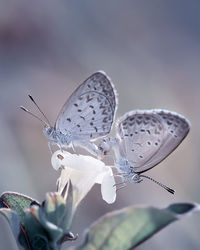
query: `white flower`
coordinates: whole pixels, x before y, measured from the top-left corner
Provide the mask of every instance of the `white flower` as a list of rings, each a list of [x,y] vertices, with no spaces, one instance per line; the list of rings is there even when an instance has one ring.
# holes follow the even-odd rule
[[[61,169],[61,175],[58,181],[58,191],[60,194],[67,183],[70,179],[73,186],[73,201],[76,207],[79,203],[85,196],[93,186],[96,183],[101,184],[101,190],[102,198],[108,203],[113,203],[116,198],[116,191],[115,180],[110,166],[106,166],[103,162],[94,158],[90,156],[79,155],[68,153],[70,152],[62,151],[58,150],[53,154],[51,159],[52,165],[56,170]]]

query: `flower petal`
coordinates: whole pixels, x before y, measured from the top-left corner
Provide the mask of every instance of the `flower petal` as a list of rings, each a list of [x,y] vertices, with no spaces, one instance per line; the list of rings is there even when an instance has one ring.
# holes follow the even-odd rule
[[[106,202],[110,204],[115,202],[116,198],[116,189],[114,176],[106,173],[104,176],[101,186],[101,191],[102,197]]]
[[[71,154],[68,152],[64,152],[65,157],[64,158],[62,161],[62,164],[71,168],[82,171],[94,171],[99,172],[97,171],[102,171],[102,170],[105,166],[105,164],[101,161],[90,156],[82,155]]]
[[[82,171],[76,170],[69,168],[64,168],[66,169],[62,169],[60,178],[59,179],[58,193],[62,193],[62,191],[68,181],[71,180],[71,182],[73,186],[73,194],[74,206],[76,207],[79,203],[86,195],[88,193],[95,183],[96,177],[96,173],[95,171],[91,171],[87,172],[88,171]]]
[[[67,182],[70,180],[73,186],[73,193],[74,205],[77,206],[81,200],[82,200],[92,187],[96,183],[102,184],[101,187],[102,196],[105,201],[109,203],[113,203],[116,198],[116,187],[114,187],[115,181],[113,175],[111,166],[106,166],[103,162],[94,158],[90,156],[78,155],[69,153],[69,152],[57,150],[52,156],[51,160],[53,167],[57,170],[62,168],[61,175],[58,182],[58,192],[61,193],[66,186]]]
[[[59,150],[55,152],[52,154],[51,161],[51,163],[54,169],[57,170],[61,168],[62,166],[62,157],[64,160],[65,154],[61,151]],[[60,156],[60,157],[57,156],[61,155]]]

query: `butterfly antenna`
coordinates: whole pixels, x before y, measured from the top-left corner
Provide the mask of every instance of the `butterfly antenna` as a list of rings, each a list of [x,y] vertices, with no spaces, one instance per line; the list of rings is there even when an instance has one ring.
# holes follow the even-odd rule
[[[116,192],[123,188],[127,186],[126,182],[124,181],[120,183],[116,183],[112,186],[115,187],[116,187]]]
[[[43,123],[47,126],[49,126],[49,124],[45,121],[40,118],[25,108],[26,107],[20,106],[20,110],[21,109],[25,112],[29,114],[37,119]]]
[[[148,176],[144,175],[140,175],[140,177],[143,177],[152,181],[160,186],[169,192],[169,193],[174,194],[175,192],[175,190],[174,190],[159,182]]]
[[[49,125],[50,125],[50,123],[48,119],[44,113],[40,108],[31,95],[28,95],[31,100],[35,105],[43,116],[46,120]]]

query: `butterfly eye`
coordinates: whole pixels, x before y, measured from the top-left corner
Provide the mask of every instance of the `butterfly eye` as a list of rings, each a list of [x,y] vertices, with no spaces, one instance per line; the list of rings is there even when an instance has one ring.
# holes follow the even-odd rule
[[[52,134],[54,129],[52,128],[54,127],[45,126],[44,128],[44,132],[45,136],[50,137]]]
[[[51,127],[49,127],[47,131],[50,136],[53,132],[53,128]]]

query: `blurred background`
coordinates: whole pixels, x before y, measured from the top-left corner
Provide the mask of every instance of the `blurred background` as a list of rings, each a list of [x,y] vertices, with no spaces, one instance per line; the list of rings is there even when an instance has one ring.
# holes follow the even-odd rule
[[[30,116],[19,110],[18,106],[23,105],[37,114],[37,111],[26,95],[31,94],[53,124],[61,107],[75,88],[91,74],[98,70],[104,70],[112,79],[119,93],[119,100],[118,117],[128,111],[134,109],[164,108],[178,112],[185,116],[191,121],[192,127],[191,132],[179,147],[161,164],[148,172],[150,176],[176,190],[174,196],[150,182],[144,180],[140,185],[132,184],[118,192],[116,202],[112,205],[106,204],[101,198],[99,186],[95,186],[81,204],[77,214],[72,232],[80,234],[77,243],[82,242],[82,233],[92,222],[107,212],[127,206],[137,204],[164,207],[173,202],[188,201],[200,202],[199,190],[200,186],[200,149],[200,63],[200,2],[196,0],[187,1],[183,0],[148,0],[120,1],[64,0],[60,1],[46,0],[41,1],[11,0],[0,0],[0,155],[1,159],[0,176],[0,192],[9,191],[21,192],[40,201],[44,200],[46,192],[55,190],[55,186],[59,173],[53,170],[50,161],[51,155],[47,146],[47,141],[42,132],[42,124]],[[200,214],[196,214],[169,226],[136,249],[157,249],[195,250],[200,248]],[[1,249],[17,249],[5,220],[1,218],[0,223],[6,229],[0,231]],[[63,250],[69,245],[65,244]]]

